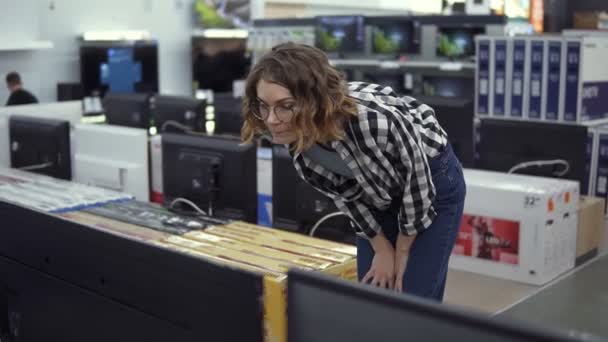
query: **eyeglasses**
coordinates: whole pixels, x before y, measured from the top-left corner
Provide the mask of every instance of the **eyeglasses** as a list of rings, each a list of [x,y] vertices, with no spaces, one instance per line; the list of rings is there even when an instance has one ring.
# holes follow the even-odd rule
[[[295,114],[295,109],[294,104],[280,104],[273,107],[268,106],[265,104],[260,102],[254,107],[255,109],[252,114],[259,120],[266,121],[268,118],[272,109],[274,110],[274,114],[280,122],[285,123],[290,122],[293,118]]]

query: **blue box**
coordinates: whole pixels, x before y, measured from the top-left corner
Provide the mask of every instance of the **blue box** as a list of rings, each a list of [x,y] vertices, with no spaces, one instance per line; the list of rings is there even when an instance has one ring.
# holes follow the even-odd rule
[[[506,88],[507,66],[507,39],[494,39],[494,67],[493,98],[492,102],[493,106],[492,115],[497,116],[504,116],[506,112]]]
[[[509,116],[514,117],[523,117],[524,107],[524,103],[525,77],[526,65],[527,45],[525,39],[515,39],[512,44],[511,70],[510,94]]]
[[[529,83],[527,117],[531,119],[541,119],[542,113],[543,94],[544,72],[544,48],[545,44],[544,40],[535,39],[530,41],[530,56],[529,60],[530,70],[528,79]]]
[[[477,75],[476,90],[476,99],[475,110],[477,115],[488,115],[490,107],[489,98],[491,87],[490,83],[491,81],[490,69],[491,55],[491,41],[486,38],[477,40],[477,67],[476,71]]]
[[[578,95],[579,87],[580,51],[581,43],[578,41],[569,41],[566,43],[565,60],[566,64],[565,77],[565,93],[564,98],[565,102],[564,107],[564,121],[573,122],[578,122]]]
[[[547,120],[552,121],[558,121],[561,115],[560,112],[562,93],[562,85],[561,81],[562,67],[562,39],[555,39],[553,40],[549,40],[547,45],[547,66],[546,87],[545,108],[543,117]]]

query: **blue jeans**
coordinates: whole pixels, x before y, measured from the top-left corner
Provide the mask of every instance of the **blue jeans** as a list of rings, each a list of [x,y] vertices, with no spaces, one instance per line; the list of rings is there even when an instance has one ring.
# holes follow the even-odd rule
[[[403,279],[403,288],[406,293],[437,300],[442,301],[444,292],[449,260],[458,233],[463,212],[466,187],[462,171],[462,167],[449,143],[441,154],[429,160],[433,183],[436,191],[436,196],[433,202],[433,206],[437,214],[431,225],[425,230],[418,233],[412,245]],[[396,198],[388,210],[375,212],[374,215],[387,238],[395,245],[399,233],[397,216],[402,202],[402,198]],[[357,237],[357,254],[358,277],[360,281],[369,270],[374,256],[373,248],[367,239]]]

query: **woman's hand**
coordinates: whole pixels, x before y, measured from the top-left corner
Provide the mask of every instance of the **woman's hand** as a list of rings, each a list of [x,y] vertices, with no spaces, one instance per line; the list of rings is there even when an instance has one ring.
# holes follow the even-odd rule
[[[416,236],[408,236],[400,233],[398,237],[396,242],[394,267],[395,281],[393,287],[395,291],[402,292],[403,290],[403,279],[411,246]]]
[[[395,281],[395,250],[390,242],[381,231],[374,237],[370,241],[375,253],[370,270],[367,273],[362,280],[363,283],[370,283],[373,285],[380,287],[393,289]]]

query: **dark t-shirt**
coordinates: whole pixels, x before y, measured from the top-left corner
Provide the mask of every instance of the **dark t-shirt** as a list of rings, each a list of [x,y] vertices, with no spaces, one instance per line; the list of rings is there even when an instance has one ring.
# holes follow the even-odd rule
[[[24,89],[20,89],[13,92],[12,92],[7,101],[6,106],[16,105],[20,105],[38,103],[38,101],[36,97],[28,91]]]

